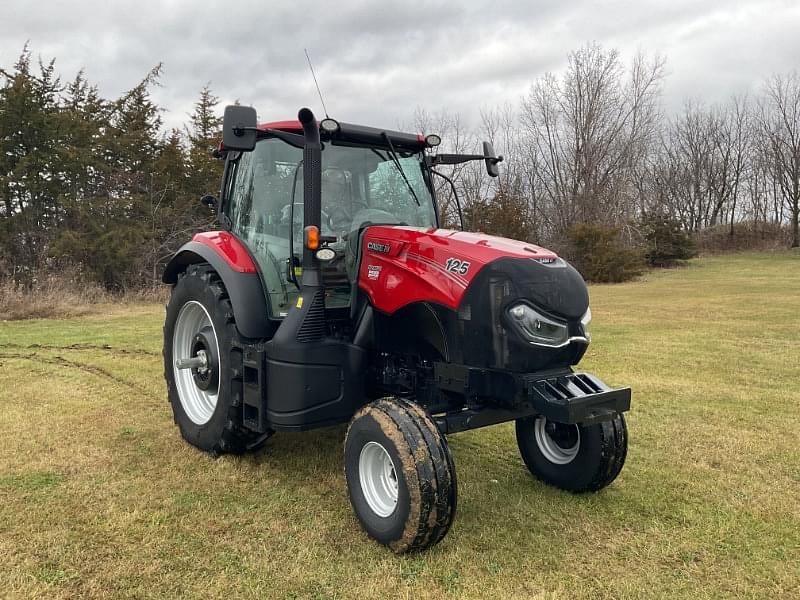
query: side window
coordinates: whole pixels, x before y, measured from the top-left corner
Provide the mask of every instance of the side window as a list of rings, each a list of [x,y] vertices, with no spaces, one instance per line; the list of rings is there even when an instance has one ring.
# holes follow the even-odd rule
[[[297,289],[287,277],[287,261],[289,257],[289,238],[292,213],[291,207],[293,187],[295,202],[302,202],[302,180],[299,175],[295,178],[296,171],[301,169],[302,151],[275,139],[260,140],[252,152],[243,153],[232,167],[225,210],[231,222],[232,232],[243,241],[255,258],[261,272],[270,307],[271,317],[278,318],[285,316],[291,304],[297,298]],[[294,216],[296,234],[302,236],[302,203]],[[301,236],[295,243],[294,251],[297,256],[301,251]]]
[[[228,199],[228,215],[231,220],[233,231],[238,234],[248,226],[251,213],[252,199],[252,153],[241,153],[233,168],[230,193]]]

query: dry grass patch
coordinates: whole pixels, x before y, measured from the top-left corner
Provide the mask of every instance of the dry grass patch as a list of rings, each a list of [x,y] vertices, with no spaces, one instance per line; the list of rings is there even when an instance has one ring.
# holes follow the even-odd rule
[[[136,304],[165,301],[168,295],[164,285],[154,289],[131,290],[119,293],[110,293],[101,286],[92,283],[82,282],[80,278],[67,275],[45,277],[30,287],[18,284],[10,279],[0,280],[0,321],[7,320],[50,318],[58,319],[81,316],[97,312],[98,307],[109,303],[124,304]]]

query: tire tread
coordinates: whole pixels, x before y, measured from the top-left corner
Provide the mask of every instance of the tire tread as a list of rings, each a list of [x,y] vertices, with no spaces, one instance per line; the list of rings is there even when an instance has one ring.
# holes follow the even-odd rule
[[[518,446],[524,462],[531,474],[544,483],[575,493],[594,492],[606,487],[618,477],[626,461],[628,440],[627,429],[623,414],[617,414],[612,420],[581,427],[581,441],[592,439],[594,433],[599,434],[599,447],[594,448],[591,456],[579,454],[576,459],[580,463],[570,463],[562,467],[555,467],[544,459],[537,447],[533,432],[535,417],[527,417],[516,421],[516,435]],[[575,476],[568,478],[564,475],[569,472]],[[545,461],[546,467],[540,467],[540,461]],[[564,468],[563,473],[556,472],[557,468]],[[594,461],[595,454],[599,455],[599,460]]]
[[[354,426],[360,419],[368,417],[374,411],[378,411],[388,418],[400,434],[406,449],[400,449],[413,457],[420,502],[417,520],[412,528],[413,534],[406,539],[381,541],[389,546],[397,553],[420,551],[441,541],[448,532],[455,515],[457,497],[455,472],[451,454],[444,438],[425,411],[418,405],[408,400],[395,397],[386,397],[374,401],[364,407],[354,416],[347,433],[348,438]],[[358,510],[354,502],[354,508],[358,517]],[[349,447],[345,441],[345,451]]]

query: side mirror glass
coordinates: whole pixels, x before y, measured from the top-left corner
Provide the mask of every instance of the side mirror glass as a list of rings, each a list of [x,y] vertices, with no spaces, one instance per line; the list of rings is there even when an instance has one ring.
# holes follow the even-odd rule
[[[493,145],[489,142],[484,141],[483,144],[483,154],[485,158],[486,169],[489,176],[494,177],[498,177],[499,175],[498,163],[503,161],[503,156],[495,156]]]
[[[223,123],[223,145],[226,150],[245,151],[251,151],[255,148],[257,133],[257,115],[256,110],[252,107],[234,105],[230,105],[225,108]]]

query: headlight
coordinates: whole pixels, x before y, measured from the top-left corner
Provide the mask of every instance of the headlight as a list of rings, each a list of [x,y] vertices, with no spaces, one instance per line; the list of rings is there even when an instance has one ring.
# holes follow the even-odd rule
[[[538,312],[528,304],[520,303],[511,307],[508,312],[511,321],[525,339],[534,344],[550,346],[562,346],[569,342],[569,335],[566,323],[559,322]]]
[[[591,308],[587,306],[587,310],[581,319],[581,323],[585,337],[590,341],[591,337],[589,326],[592,319],[592,315]]]

